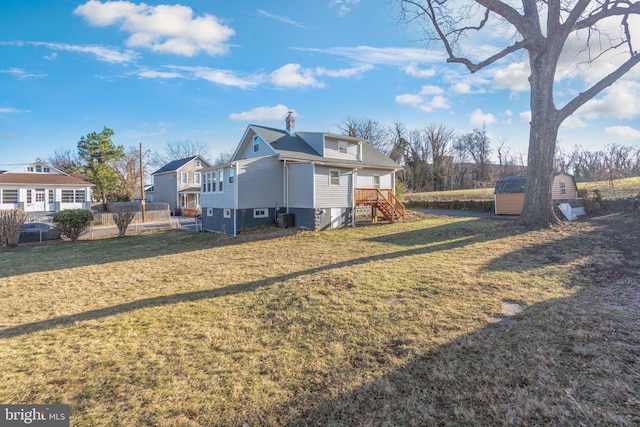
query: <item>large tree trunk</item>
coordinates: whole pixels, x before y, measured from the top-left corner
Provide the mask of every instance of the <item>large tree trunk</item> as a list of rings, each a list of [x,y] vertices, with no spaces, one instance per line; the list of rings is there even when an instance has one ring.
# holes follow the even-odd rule
[[[530,52],[530,60],[532,72],[530,77],[531,91],[531,117],[528,157],[527,175],[523,211],[520,218],[520,223],[530,228],[542,228],[558,222],[552,202],[552,188],[554,168],[554,157],[559,125],[558,113],[553,102],[553,84],[555,69],[553,61],[547,61],[548,55],[542,54],[536,55]]]

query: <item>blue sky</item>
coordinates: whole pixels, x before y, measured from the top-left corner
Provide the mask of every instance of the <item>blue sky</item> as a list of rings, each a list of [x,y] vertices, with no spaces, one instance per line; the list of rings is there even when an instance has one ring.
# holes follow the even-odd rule
[[[514,152],[527,152],[529,104],[526,57],[518,54],[471,76],[462,65],[447,64],[439,45],[426,49],[417,30],[398,23],[398,7],[394,1],[366,0],[323,0],[294,2],[281,0],[112,2],[56,0],[0,1],[0,170],[50,156],[55,150],[74,149],[80,137],[107,126],[115,131],[114,143],[160,151],[166,142],[190,140],[208,144],[212,159],[222,152],[232,152],[249,123],[283,128],[287,110],[295,110],[297,130],[338,132],[337,124],[349,117],[370,118],[389,125],[398,120],[411,129],[442,123],[463,134],[485,124],[494,146],[503,141]],[[639,146],[640,138],[640,70],[635,70],[581,110],[561,127],[559,139],[562,147],[569,150],[576,144],[593,151],[611,143]],[[574,96],[586,82],[590,82],[608,66],[579,67],[570,51],[561,67],[556,92],[560,98]],[[471,48],[482,53],[491,47],[491,40],[482,40]]]

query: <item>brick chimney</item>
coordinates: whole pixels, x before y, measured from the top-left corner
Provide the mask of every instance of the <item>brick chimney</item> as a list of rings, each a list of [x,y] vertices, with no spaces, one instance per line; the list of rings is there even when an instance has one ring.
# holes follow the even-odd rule
[[[293,111],[289,111],[285,121],[286,123],[286,129],[289,135],[294,135],[295,133],[295,119]]]

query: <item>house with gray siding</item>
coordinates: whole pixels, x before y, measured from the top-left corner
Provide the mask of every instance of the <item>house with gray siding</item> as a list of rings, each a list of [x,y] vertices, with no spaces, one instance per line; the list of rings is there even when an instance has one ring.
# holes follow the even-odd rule
[[[324,132],[295,132],[294,118],[290,112],[286,120],[286,129],[277,129],[256,125],[248,125],[229,163],[202,169],[201,203],[203,229],[235,235],[241,230],[249,227],[279,222],[283,225],[293,225],[313,230],[320,230],[354,225],[356,207],[361,206],[372,211],[372,220],[380,213],[391,222],[404,216],[404,208],[395,196],[395,173],[401,166],[362,139]]]
[[[156,203],[167,203],[171,210],[199,209],[201,204],[200,200],[201,182],[202,177],[200,169],[210,166],[208,162],[198,155],[187,158],[171,161],[153,173],[153,181],[154,181],[152,194],[146,193],[151,196],[150,200]]]

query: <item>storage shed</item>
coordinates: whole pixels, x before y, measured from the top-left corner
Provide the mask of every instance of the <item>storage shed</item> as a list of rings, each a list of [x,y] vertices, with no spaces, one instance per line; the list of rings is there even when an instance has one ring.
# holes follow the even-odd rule
[[[521,215],[524,202],[524,195],[526,184],[526,176],[509,176],[501,179],[496,183],[494,194],[495,213],[505,215]],[[568,200],[577,198],[577,188],[575,180],[573,176],[565,173],[555,173],[553,178],[552,191],[552,200]]]

